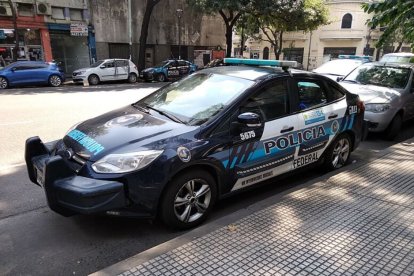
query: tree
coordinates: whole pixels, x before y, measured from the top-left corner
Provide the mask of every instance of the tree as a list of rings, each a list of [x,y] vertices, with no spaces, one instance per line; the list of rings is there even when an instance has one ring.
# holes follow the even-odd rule
[[[269,42],[272,46],[276,59],[279,59],[282,52],[283,33],[291,31],[303,31],[305,32],[315,30],[320,26],[328,23],[328,12],[323,0],[298,0],[294,1],[284,0],[256,0],[254,5],[255,9],[250,12],[250,18],[246,21],[249,22],[248,34],[254,39]],[[262,33],[258,33],[260,29]]]
[[[13,6],[12,0],[8,0],[12,13],[13,23],[14,32],[15,44],[13,51],[13,60],[16,61],[17,61],[19,48],[19,40],[17,22],[17,14],[14,4]]]
[[[387,26],[384,32],[381,36],[377,44],[377,48],[383,46],[394,37],[395,33],[400,33],[402,40],[409,42],[414,49],[414,0],[385,0],[380,2],[366,3],[362,5],[365,12],[369,14],[373,13],[374,15],[372,19],[368,21],[368,25],[373,27],[382,26]]]
[[[241,15],[245,12],[251,1],[247,0],[187,0],[190,6],[206,14],[212,15],[213,14],[220,14],[225,24],[226,29],[226,33],[225,33],[227,49],[226,50],[226,56],[229,57],[231,56],[233,27],[234,28],[236,23],[239,19]]]
[[[145,67],[145,55],[147,39],[148,35],[148,31],[151,15],[154,8],[161,0],[147,0],[146,2],[146,6],[144,15],[142,23],[140,39],[139,41],[140,43],[139,50],[138,67],[139,71],[143,70]]]

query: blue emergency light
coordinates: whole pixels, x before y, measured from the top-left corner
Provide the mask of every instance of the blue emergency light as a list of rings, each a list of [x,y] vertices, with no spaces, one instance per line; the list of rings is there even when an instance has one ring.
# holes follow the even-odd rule
[[[269,60],[257,59],[253,59],[233,58],[225,58],[224,61],[225,64],[241,65],[262,66],[283,67],[296,67],[298,62],[294,61]]]
[[[355,59],[368,61],[372,61],[374,59],[370,56],[353,55],[339,55],[338,58],[341,59]]]

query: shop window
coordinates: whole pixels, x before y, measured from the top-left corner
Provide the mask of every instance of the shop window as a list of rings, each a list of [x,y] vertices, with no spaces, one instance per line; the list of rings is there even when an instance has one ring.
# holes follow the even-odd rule
[[[76,21],[82,21],[83,19],[82,14],[82,10],[80,9],[70,9],[70,19]]]
[[[348,13],[344,15],[342,19],[342,23],[341,28],[344,29],[350,29],[352,25],[352,15]]]
[[[64,21],[65,17],[64,12],[64,8],[58,7],[52,7],[52,18],[57,19],[63,19]]]
[[[33,4],[28,4],[18,3],[17,10],[18,8],[18,15],[21,16],[34,16],[34,8]]]

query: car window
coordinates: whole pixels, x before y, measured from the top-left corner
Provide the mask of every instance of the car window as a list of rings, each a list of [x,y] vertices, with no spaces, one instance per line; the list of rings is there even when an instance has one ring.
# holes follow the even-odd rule
[[[178,61],[178,66],[188,66],[187,62],[183,61]]]
[[[112,60],[111,62],[107,62],[104,64],[106,68],[111,68],[115,67],[115,64]]]
[[[124,60],[117,60],[116,62],[115,60],[115,65],[118,67],[124,67],[128,66],[128,61]]]
[[[179,64],[175,61],[171,61],[168,65],[169,69],[171,67],[177,67],[177,64]]]
[[[31,66],[23,65],[19,66],[18,66],[11,68],[14,69],[16,71],[30,70],[33,69]]]
[[[282,116],[288,114],[288,95],[286,81],[277,81],[267,85],[261,89],[258,93],[248,99],[245,104],[240,107],[240,113],[248,112],[252,112],[262,116],[264,121],[270,121]]]
[[[299,106],[300,110],[308,109],[317,106],[325,104],[329,101],[326,100],[328,99],[327,94],[322,84],[316,81],[306,80],[299,80],[297,84],[299,96]]]
[[[329,102],[337,100],[343,98],[345,94],[337,88],[333,86],[330,86],[329,88],[330,90],[328,92],[328,100]]]

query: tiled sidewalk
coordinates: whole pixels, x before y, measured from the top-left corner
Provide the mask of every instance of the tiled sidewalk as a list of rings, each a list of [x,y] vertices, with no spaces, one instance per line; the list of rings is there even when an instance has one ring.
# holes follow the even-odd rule
[[[221,228],[144,262],[138,263],[120,275],[414,275],[414,143],[406,142],[393,147],[390,153],[362,166],[342,172],[327,179],[283,196],[271,206],[247,216],[230,225]]]

